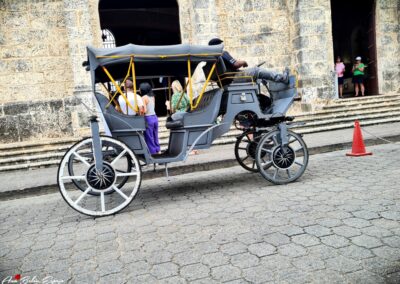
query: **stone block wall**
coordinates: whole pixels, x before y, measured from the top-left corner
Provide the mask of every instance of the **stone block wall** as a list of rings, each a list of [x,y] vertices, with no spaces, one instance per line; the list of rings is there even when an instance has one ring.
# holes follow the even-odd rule
[[[78,102],[78,98],[86,100],[90,89],[90,79],[81,64],[86,57],[85,45],[93,43],[91,21],[96,18],[96,14],[90,16],[88,7],[94,2],[97,10],[97,1],[79,0],[0,0],[0,141],[4,143],[49,138],[78,135],[80,127],[86,123],[85,111]]]
[[[64,1],[5,0],[1,0],[0,6],[0,103],[27,101],[61,98],[71,95],[74,86],[71,72],[70,55],[67,51],[69,45],[64,15]]]

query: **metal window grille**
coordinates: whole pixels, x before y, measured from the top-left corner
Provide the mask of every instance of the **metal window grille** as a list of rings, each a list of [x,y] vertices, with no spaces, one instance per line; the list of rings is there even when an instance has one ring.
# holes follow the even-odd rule
[[[106,48],[112,48],[116,47],[115,38],[111,31],[107,29],[103,29],[102,31],[102,35],[103,47]]]

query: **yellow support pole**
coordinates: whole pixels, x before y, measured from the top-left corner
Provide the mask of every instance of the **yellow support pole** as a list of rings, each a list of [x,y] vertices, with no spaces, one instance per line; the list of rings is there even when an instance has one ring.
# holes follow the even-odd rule
[[[117,92],[119,92],[122,96],[128,106],[133,110],[135,110],[134,109],[123,92],[122,91],[120,87],[115,81],[107,69],[103,66],[101,66],[103,70],[108,77],[111,81],[116,87],[117,88]],[[106,109],[111,103],[111,101],[107,104]]]
[[[138,102],[137,97],[137,93],[136,78],[135,71],[134,58],[132,55],[131,60],[131,67],[132,77],[134,89],[134,93],[135,101],[134,105],[135,111],[139,114]]]
[[[198,98],[197,98],[195,106],[193,106],[193,109],[197,108],[197,107],[201,100],[206,88],[211,77],[213,73],[216,66],[216,63],[214,63],[214,65],[212,67],[210,72],[209,73],[205,83],[204,84],[201,92]]]

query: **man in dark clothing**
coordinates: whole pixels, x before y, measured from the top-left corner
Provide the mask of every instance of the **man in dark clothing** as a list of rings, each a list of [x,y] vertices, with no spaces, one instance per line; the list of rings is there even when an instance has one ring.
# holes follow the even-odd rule
[[[261,79],[272,80],[270,81],[281,82],[287,84],[289,81],[289,69],[285,68],[284,72],[282,74],[271,71],[258,67],[249,68],[242,70],[245,74],[254,78],[254,80]],[[237,60],[230,55],[227,51],[224,51],[222,55],[225,65],[229,71],[238,71],[239,68],[244,67],[248,67],[247,61],[241,60]],[[220,45],[223,41],[218,38],[214,38],[209,41],[209,45]]]

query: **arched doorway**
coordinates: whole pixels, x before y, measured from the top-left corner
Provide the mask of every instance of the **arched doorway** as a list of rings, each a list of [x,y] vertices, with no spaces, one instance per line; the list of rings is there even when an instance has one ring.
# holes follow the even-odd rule
[[[345,96],[352,96],[354,89],[351,79],[352,76],[351,72],[355,57],[362,56],[362,62],[367,66],[365,70],[366,95],[374,95],[378,94],[376,43],[375,28],[376,30],[375,16],[376,0],[354,0],[350,1],[344,0],[331,0],[332,24],[333,46],[335,58],[341,55],[346,67],[344,89]]]
[[[141,45],[168,45],[181,43],[181,38],[179,16],[179,9],[177,0],[133,0],[129,1],[123,0],[99,0],[99,10],[100,26],[102,30],[109,30],[114,37],[116,46],[119,46],[131,43]],[[165,80],[151,80],[151,83],[156,90],[156,113],[161,116],[167,114],[165,103],[168,91],[162,90],[166,84]]]

